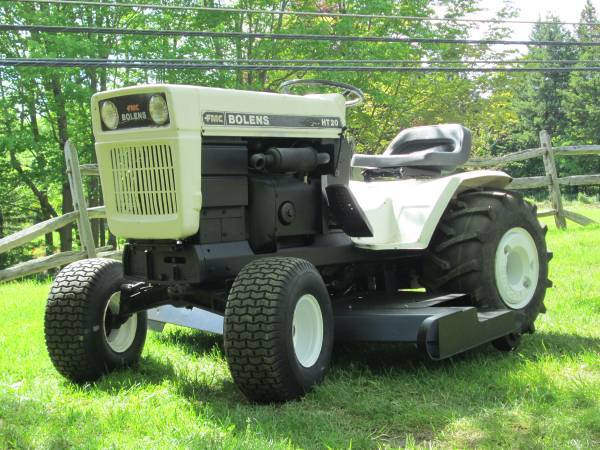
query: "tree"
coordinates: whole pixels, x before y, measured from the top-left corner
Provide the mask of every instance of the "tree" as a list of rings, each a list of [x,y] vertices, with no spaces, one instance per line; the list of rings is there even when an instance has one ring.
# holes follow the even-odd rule
[[[600,106],[597,101],[600,96],[600,72],[573,72],[570,78],[568,87],[565,91],[565,107],[569,121],[568,128],[563,139],[564,144],[598,144],[600,140]],[[577,37],[579,41],[584,42],[596,41],[600,35],[600,24],[597,11],[590,0],[588,0],[581,14],[581,24],[577,30]],[[600,158],[596,157],[573,158],[561,160],[560,169],[564,174],[600,173]],[[579,66],[587,66],[591,65],[590,61],[600,60],[600,47],[584,47],[579,56]],[[583,187],[583,191],[591,194],[599,192],[597,187]],[[577,189],[571,189],[574,193]]]
[[[17,200],[22,206],[36,211],[37,217],[27,217],[20,225],[70,211],[71,200],[66,178],[62,148],[67,138],[75,141],[83,162],[95,161],[90,121],[90,97],[97,91],[149,82],[162,82],[273,91],[286,79],[324,77],[357,85],[368,95],[365,106],[350,111],[348,122],[359,143],[358,151],[380,152],[400,129],[411,126],[444,122],[462,122],[474,130],[475,136],[495,134],[496,124],[507,122],[500,97],[491,100],[490,90],[496,89],[499,78],[459,74],[418,74],[374,72],[299,72],[293,69],[272,71],[174,70],[75,68],[3,68],[1,85],[3,90],[0,114],[0,166],[6,169],[2,180],[18,180],[20,196]],[[319,41],[156,36],[32,33],[5,33],[0,36],[0,57],[115,58],[265,59],[270,60],[301,59],[439,59],[490,58],[499,53],[491,48],[459,45]],[[460,22],[403,21],[382,19],[365,20],[353,18],[219,12],[103,7],[85,4],[41,4],[3,2],[0,7],[4,23],[15,23],[151,29],[169,29],[370,36],[398,36],[464,38],[470,35],[473,26]],[[479,0],[320,0],[237,0],[226,5],[247,9],[296,11],[304,10],[427,17],[441,13],[450,18],[459,17],[478,9]],[[4,228],[18,220],[8,202],[0,203]],[[65,251],[72,247],[73,231],[67,227],[60,233],[60,248]],[[91,205],[101,203],[99,186],[91,181],[87,187]],[[505,37],[509,31],[493,23],[485,33],[496,38]],[[147,0],[143,2],[167,5],[187,5],[181,0]],[[105,235],[99,223],[93,228],[97,242],[104,243]],[[205,0],[202,5],[221,6],[218,0]],[[52,252],[53,238],[47,236],[47,251]],[[511,13],[508,8],[501,17]]]
[[[569,138],[579,143],[598,143],[598,130],[600,130],[600,106],[597,101],[600,96],[600,74],[596,72],[575,72],[570,78],[568,87],[565,91],[567,113],[569,120]],[[600,33],[600,24],[597,11],[590,0],[588,0],[581,16],[581,23],[589,23],[595,25],[579,25],[577,32],[577,37],[580,42],[596,41]],[[600,47],[584,47],[579,56],[579,66],[587,66],[591,64],[587,61],[596,61],[600,59]]]
[[[565,91],[569,84],[569,73],[557,73],[535,73],[523,77],[523,82],[516,98],[516,105],[522,129],[522,134],[528,145],[538,144],[538,135],[541,130],[546,130],[552,135],[563,135],[567,127],[568,121],[564,105],[565,97]],[[537,23],[530,38],[536,41],[572,41],[574,36],[559,22],[559,18],[551,16],[547,18],[551,23]],[[577,51],[572,47],[561,46],[539,47],[530,47],[526,59],[537,60],[573,60],[577,58]]]
[[[507,101],[504,105],[510,119],[501,133],[491,136],[490,146],[493,154],[507,153],[524,149],[539,147],[539,132],[546,129],[553,137],[564,136],[569,122],[565,105],[565,92],[569,84],[569,73],[527,73],[512,75],[499,75],[502,87],[497,85],[493,98],[503,98]],[[550,16],[543,22],[539,21],[533,28],[530,39],[534,41],[573,41],[573,34],[562,25],[557,17]],[[543,46],[535,45],[529,47],[526,55],[521,58],[525,61],[530,60],[576,60],[577,52],[573,47],[559,46]],[[525,176],[540,175],[544,173],[542,161],[536,158],[511,165],[510,171],[513,176]]]

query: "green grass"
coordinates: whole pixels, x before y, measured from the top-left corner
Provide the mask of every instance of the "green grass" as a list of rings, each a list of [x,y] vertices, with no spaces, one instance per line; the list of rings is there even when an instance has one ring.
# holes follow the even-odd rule
[[[555,256],[550,269],[555,285],[547,297],[548,313],[537,320],[538,333],[526,337],[518,352],[502,355],[489,345],[441,363],[428,362],[410,347],[397,345],[357,345],[337,350],[327,381],[303,400],[279,406],[255,406],[247,403],[232,383],[224,358],[220,339],[194,331],[168,326],[163,334],[151,333],[138,370],[115,373],[92,385],[76,386],[64,380],[54,371],[45,351],[42,328],[44,303],[49,284],[17,283],[0,286],[1,323],[0,334],[0,448],[258,448],[287,448],[458,447],[591,448],[600,446],[600,227],[570,226],[569,231],[557,231],[552,224],[547,238]],[[600,221],[600,207],[573,205],[569,208]]]

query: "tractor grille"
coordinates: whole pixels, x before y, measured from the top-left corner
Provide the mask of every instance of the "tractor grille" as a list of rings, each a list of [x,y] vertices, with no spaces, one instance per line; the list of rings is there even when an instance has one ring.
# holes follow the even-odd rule
[[[175,181],[175,172],[171,145],[148,145],[146,146],[135,146],[119,147],[110,149],[110,158],[113,175],[116,211],[120,214],[148,216],[177,214],[177,199]]]

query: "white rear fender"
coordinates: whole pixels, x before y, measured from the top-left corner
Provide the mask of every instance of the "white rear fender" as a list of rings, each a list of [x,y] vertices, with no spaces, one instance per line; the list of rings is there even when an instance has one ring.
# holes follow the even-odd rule
[[[389,250],[393,249],[420,250],[427,247],[444,211],[453,197],[462,191],[478,187],[505,188],[512,178],[503,172],[495,171],[471,171],[434,179],[412,179],[393,181],[379,181],[367,182],[351,181],[349,187],[368,219],[373,230],[373,237],[365,238],[352,238],[353,242],[359,247],[374,250]]]

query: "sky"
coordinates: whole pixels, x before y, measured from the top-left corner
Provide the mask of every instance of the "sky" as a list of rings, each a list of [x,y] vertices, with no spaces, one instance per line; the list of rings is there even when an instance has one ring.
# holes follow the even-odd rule
[[[513,1],[513,5],[517,6],[521,10],[518,19],[537,21],[540,17],[544,20],[549,12],[557,16],[564,22],[578,22],[580,19],[580,14],[587,0],[529,0]],[[480,4],[484,10],[476,15],[476,17],[486,18],[493,17],[501,6],[503,2],[496,0],[482,0]],[[528,39],[531,32],[532,25],[520,25],[515,24],[513,26],[514,34],[510,37],[515,40],[523,40]],[[592,3],[600,13],[600,0],[593,0]]]

